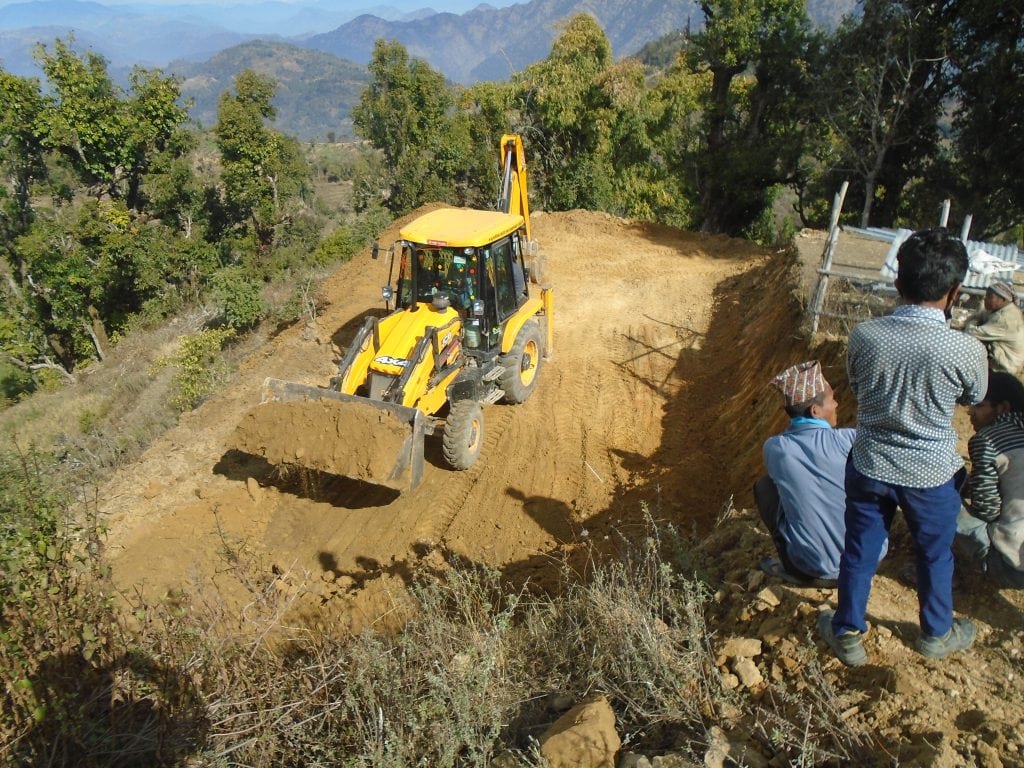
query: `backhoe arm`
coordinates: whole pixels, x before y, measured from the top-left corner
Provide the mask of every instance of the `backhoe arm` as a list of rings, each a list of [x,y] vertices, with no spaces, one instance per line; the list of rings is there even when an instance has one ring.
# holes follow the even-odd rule
[[[521,137],[516,134],[505,134],[501,138],[502,166],[503,174],[498,209],[503,212],[522,216],[525,223],[525,232],[527,241],[532,241],[532,233],[529,212],[525,154]]]

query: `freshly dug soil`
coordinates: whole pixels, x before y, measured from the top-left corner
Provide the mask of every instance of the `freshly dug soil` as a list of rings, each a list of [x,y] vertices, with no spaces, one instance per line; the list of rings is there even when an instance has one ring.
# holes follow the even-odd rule
[[[232,439],[232,446],[239,451],[263,457],[275,465],[308,469],[385,484],[411,437],[412,425],[404,425],[391,413],[363,403],[337,401],[325,398],[263,403],[252,410],[242,419]]]
[[[264,459],[232,448],[234,431],[256,405],[265,376],[321,386],[334,374],[342,351],[369,313],[380,313],[379,288],[387,280],[387,264],[362,253],[326,280],[317,328],[292,327],[276,335],[245,363],[233,385],[202,405],[99,491],[100,510],[108,523],[107,556],[119,588],[155,599],[184,589],[211,599],[245,625],[253,584],[238,577],[243,565],[289,586],[290,622],[338,633],[395,622],[406,606],[404,589],[419,571],[436,569],[453,557],[498,568],[512,583],[555,584],[563,557],[611,545],[617,534],[645,531],[645,514],[703,538],[716,602],[707,619],[717,642],[734,637],[763,639],[765,651],[755,660],[766,680],[789,677],[817,691],[811,658],[839,697],[831,704],[900,765],[1024,766],[1024,620],[1024,595],[967,578],[954,595],[956,612],[977,622],[977,647],[939,663],[913,653],[918,611],[916,591],[899,578],[913,558],[905,531],[896,531],[869,601],[869,664],[855,671],[842,668],[814,637],[817,609],[835,605],[835,590],[799,589],[762,577],[755,564],[774,549],[750,509],[764,440],[788,424],[777,394],[768,384],[775,373],[800,360],[819,356],[840,402],[839,423],[851,424],[856,411],[845,381],[843,340],[825,341],[810,349],[800,330],[804,320],[800,274],[820,256],[820,243],[807,236],[797,240],[812,249],[802,260],[739,240],[695,234],[588,211],[534,215],[534,232],[546,257],[546,281],[555,288],[553,357],[545,361],[536,390],[526,404],[485,406],[486,435],[478,463],[463,473],[445,467],[437,435],[427,438],[424,482],[410,494],[318,472],[287,478]],[[338,425],[305,416],[243,440],[247,447],[286,439],[306,453],[334,461],[326,435]],[[963,412],[956,422],[965,446],[970,427]],[[407,218],[380,235],[388,245]]]

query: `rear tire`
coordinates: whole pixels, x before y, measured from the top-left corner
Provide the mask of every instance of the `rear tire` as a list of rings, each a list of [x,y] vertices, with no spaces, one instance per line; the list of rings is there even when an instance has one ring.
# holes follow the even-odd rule
[[[478,401],[468,399],[451,402],[448,417],[445,423],[442,440],[442,453],[447,463],[455,470],[465,470],[471,467],[479,457],[484,433],[482,407]]]
[[[536,386],[541,366],[543,345],[540,328],[536,320],[530,320],[521,328],[509,353],[500,357],[499,362],[505,369],[499,380],[499,385],[505,393],[504,402],[516,404],[525,402],[529,398]]]

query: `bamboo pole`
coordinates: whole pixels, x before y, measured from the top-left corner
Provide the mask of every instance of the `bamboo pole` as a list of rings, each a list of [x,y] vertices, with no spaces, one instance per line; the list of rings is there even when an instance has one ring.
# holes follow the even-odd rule
[[[823,254],[819,280],[817,285],[812,306],[812,335],[817,332],[821,313],[824,305],[830,271],[839,233],[839,220],[849,183],[848,181],[844,181],[839,191],[834,197],[828,238]]]
[[[961,230],[960,239],[965,243],[967,242],[973,219],[973,214],[967,214],[964,219]]]

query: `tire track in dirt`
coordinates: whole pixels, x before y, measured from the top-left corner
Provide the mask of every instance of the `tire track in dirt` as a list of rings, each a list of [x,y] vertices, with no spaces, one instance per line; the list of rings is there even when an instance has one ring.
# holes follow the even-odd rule
[[[453,472],[441,466],[435,436],[429,438],[423,484],[415,491],[394,498],[374,488],[323,477],[288,479],[229,451],[227,441],[235,425],[258,398],[257,389],[264,375],[322,385],[335,370],[339,351],[366,314],[375,310],[388,267],[363,253],[323,283],[325,306],[316,334],[298,327],[285,329],[246,362],[236,385],[208,402],[153,446],[139,465],[126,469],[103,490],[113,529],[110,562],[122,588],[158,595],[182,586],[224,582],[221,554],[225,537],[252,552],[255,559],[317,579],[322,572],[350,576],[358,585],[389,574],[407,580],[421,556],[435,545],[473,561],[503,568],[519,562],[542,570],[558,546],[576,543],[585,528],[639,515],[638,495],[629,496],[665,465],[655,457],[665,440],[667,410],[700,371],[680,371],[679,356],[706,333],[716,285],[756,263],[763,255],[747,243],[704,237],[588,212],[536,215],[533,228],[547,258],[547,278],[556,289],[554,358],[546,362],[533,397],[524,404],[485,407],[486,433],[480,461],[467,472]],[[170,455],[180,463],[173,476],[152,485]],[[689,450],[684,414],[683,434],[672,441],[678,451]],[[398,223],[379,237],[384,246],[397,236]]]

